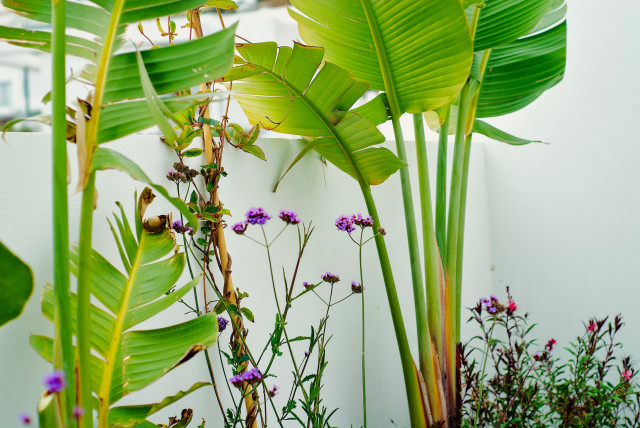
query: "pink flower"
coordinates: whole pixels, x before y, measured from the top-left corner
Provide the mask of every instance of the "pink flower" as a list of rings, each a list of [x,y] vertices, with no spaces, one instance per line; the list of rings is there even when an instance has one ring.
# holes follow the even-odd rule
[[[75,419],[78,419],[83,416],[85,412],[83,408],[77,405],[76,405],[73,410],[72,415]]]
[[[595,321],[591,320],[589,324],[587,330],[587,331],[591,332],[595,331],[597,325]]]
[[[633,371],[630,369],[631,370],[626,370],[622,371],[622,375],[625,379],[627,381],[631,380],[631,379],[633,375]]]
[[[556,340],[552,338],[547,343],[545,347],[546,350],[550,352],[552,351],[554,346],[557,342]]]
[[[516,304],[513,300],[509,300],[509,302],[507,308],[507,313],[508,315],[512,315],[517,309],[517,305]]]

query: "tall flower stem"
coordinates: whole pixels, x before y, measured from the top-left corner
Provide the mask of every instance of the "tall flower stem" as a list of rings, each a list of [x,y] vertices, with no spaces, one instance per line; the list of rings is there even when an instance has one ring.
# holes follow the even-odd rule
[[[484,383],[484,379],[489,350],[493,332],[496,322],[495,317],[490,329],[487,342],[485,346],[485,351],[483,356],[482,371],[479,380],[480,385],[478,395],[478,401],[476,409],[476,413],[473,426],[475,428],[477,425],[479,417],[483,393]]]
[[[362,331],[362,382],[363,404],[363,427],[366,428],[367,426],[366,392],[366,376],[365,353],[366,350],[365,345],[365,304],[364,291],[363,268],[362,259],[363,237],[364,227],[361,231],[359,243],[359,262],[360,284],[362,288],[361,295],[361,309]]]
[[[52,2],[52,122],[53,127],[52,140],[52,195],[53,229],[53,261],[55,304],[55,354],[54,365],[56,369],[62,369],[69,383],[74,384],[74,354],[72,346],[72,327],[70,301],[69,246],[68,213],[66,124],[65,67],[65,0],[57,0]],[[66,388],[61,397],[63,412],[62,417],[65,424],[75,400],[73,388]]]

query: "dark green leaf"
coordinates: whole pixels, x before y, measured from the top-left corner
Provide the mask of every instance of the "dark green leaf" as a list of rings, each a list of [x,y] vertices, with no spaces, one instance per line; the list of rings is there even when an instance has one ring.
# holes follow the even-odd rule
[[[0,242],[0,272],[4,272],[0,276],[0,300],[2,303],[2,309],[0,312],[0,326],[16,318],[20,315],[30,296],[33,290],[33,275],[29,267],[6,247]]]

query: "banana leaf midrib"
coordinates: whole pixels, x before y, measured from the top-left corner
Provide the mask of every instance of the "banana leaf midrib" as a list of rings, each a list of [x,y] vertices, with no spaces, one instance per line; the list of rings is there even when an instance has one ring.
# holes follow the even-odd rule
[[[99,397],[102,407],[108,408],[110,404],[110,394],[113,371],[115,367],[115,359],[119,348],[128,309],[129,300],[131,297],[135,280],[138,272],[142,266],[140,262],[146,235],[146,232],[141,236],[134,262],[131,266],[131,270],[128,278],[123,297],[120,303],[120,307],[116,316],[116,323],[112,335],[111,345],[108,351],[106,359],[105,370],[99,392]]]
[[[290,84],[281,76],[269,69],[257,64],[251,63],[247,63],[267,74],[279,81],[290,91],[300,99],[322,122],[325,127],[341,148],[350,166],[353,170],[360,185],[364,187],[368,187],[368,183],[366,182],[351,153],[340,135],[336,131],[334,126],[330,121],[328,117],[319,111],[315,105],[308,100],[306,96]]]

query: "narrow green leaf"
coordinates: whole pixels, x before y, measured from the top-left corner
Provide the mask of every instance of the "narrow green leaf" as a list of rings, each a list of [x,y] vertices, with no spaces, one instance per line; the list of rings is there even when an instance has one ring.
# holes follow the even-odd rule
[[[142,87],[149,110],[155,122],[159,127],[165,136],[167,145],[173,146],[176,139],[176,135],[172,125],[169,122],[167,118],[167,112],[171,115],[170,111],[166,107],[159,98],[152,84],[146,69],[141,55],[139,51],[136,51],[137,64]],[[175,123],[179,123],[175,117],[170,117]]]
[[[473,132],[482,134],[494,140],[505,143],[513,145],[525,145],[531,143],[543,143],[542,141],[536,140],[530,140],[517,137],[503,131],[485,122],[479,120],[475,120],[473,130]]]
[[[197,157],[201,155],[202,155],[203,151],[202,149],[188,149],[190,150],[183,151],[182,154],[183,156],[188,157]]]
[[[242,306],[241,311],[243,315],[244,313],[244,317],[251,322],[254,322],[254,316],[252,312],[247,308]]]
[[[180,391],[174,395],[166,397],[161,401],[157,403],[142,405],[127,406],[115,407],[110,410],[109,415],[109,425],[122,426],[130,426],[136,423],[142,423],[148,417],[162,409],[176,402],[192,392],[206,386],[212,384],[204,382],[199,382],[192,385],[187,391]]]

